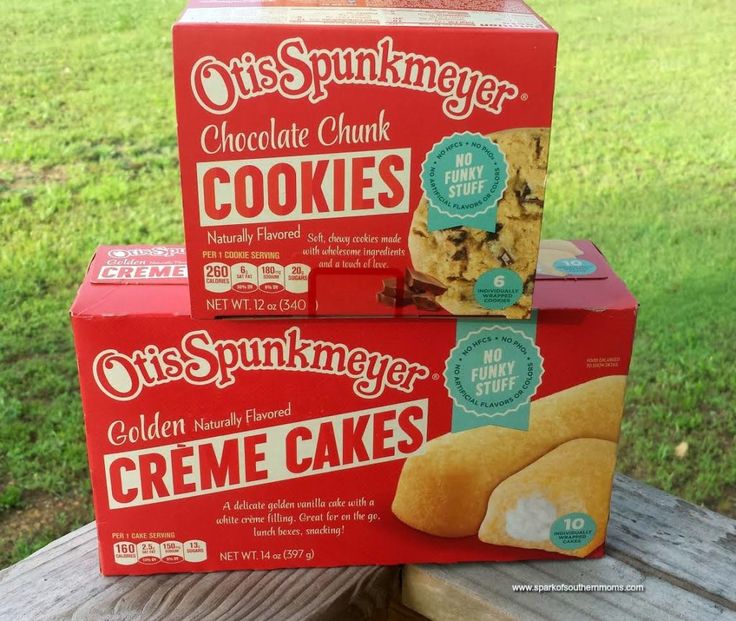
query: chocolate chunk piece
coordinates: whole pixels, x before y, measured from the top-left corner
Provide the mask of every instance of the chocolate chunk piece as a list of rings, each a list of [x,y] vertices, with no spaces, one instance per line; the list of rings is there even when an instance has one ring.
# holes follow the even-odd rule
[[[452,260],[459,261],[463,261],[467,260],[468,256],[467,246],[459,249],[452,255]]]
[[[393,307],[404,307],[413,303],[412,296],[412,292],[405,286],[400,288],[397,283],[397,280],[392,278],[383,280],[383,290],[377,294],[377,300],[381,303]]]
[[[496,228],[494,232],[487,231],[485,234],[485,241],[493,241],[499,239],[499,234],[504,226],[500,222],[496,224]]]
[[[383,289],[381,292],[394,298],[405,297],[411,298],[411,292],[405,284],[401,287],[401,292],[399,286],[396,279],[392,278],[388,279],[383,279]]]
[[[399,308],[414,304],[420,310],[437,311],[441,309],[440,305],[435,301],[435,296],[444,293],[447,289],[441,282],[429,275],[407,267],[403,285],[395,277],[383,280],[383,290],[376,294],[379,303],[395,308]]]
[[[517,196],[520,204],[523,205],[528,205],[533,204],[541,208],[544,206],[544,201],[537,197],[533,196],[533,191],[529,184],[525,183],[521,190],[517,192]]]
[[[542,140],[541,136],[537,136],[534,138],[535,146],[535,155],[537,160],[540,160],[542,158],[543,148]]]
[[[440,306],[435,300],[435,296],[431,293],[427,292],[413,295],[412,298],[413,302],[419,309],[431,311],[435,311],[440,310]]]
[[[447,291],[447,288],[438,280],[430,275],[418,271],[411,268],[407,268],[405,277],[406,287],[415,293],[430,293],[434,295],[440,295]]]
[[[504,266],[508,266],[512,264],[516,260],[512,253],[508,250],[504,248],[499,258],[499,259],[503,264]]]
[[[447,233],[447,239],[455,245],[459,245],[464,242],[468,238],[468,234],[467,230],[461,229],[456,230],[452,230]]]
[[[396,308],[397,307],[399,308],[407,306],[413,303],[413,300],[411,296],[401,298],[397,299],[397,298],[387,294],[383,292],[379,292],[377,295],[378,302],[387,306]]]

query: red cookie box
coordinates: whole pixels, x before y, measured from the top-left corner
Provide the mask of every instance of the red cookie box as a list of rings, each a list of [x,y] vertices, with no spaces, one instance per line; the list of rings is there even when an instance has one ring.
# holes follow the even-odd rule
[[[301,315],[448,315],[448,311],[423,297],[394,309],[381,294],[385,282],[401,282],[412,261],[408,240],[413,215],[424,195],[421,176],[424,162],[439,142],[466,133],[481,136],[513,128],[547,128],[551,125],[557,34],[519,0],[430,2],[356,1],[191,1],[173,28],[174,71],[183,204],[193,317]],[[336,62],[351,62],[356,75],[342,78]],[[439,229],[467,223],[462,215]],[[494,232],[494,217],[486,230]]]
[[[431,439],[459,430],[490,424],[518,428],[518,442],[524,443],[525,430],[516,410],[490,419],[465,411],[451,394],[453,358],[459,354],[459,334],[512,335],[533,327],[527,347],[539,355],[538,383],[527,388],[532,401],[602,376],[628,374],[637,303],[591,242],[576,242],[577,260],[593,266],[593,272],[580,277],[547,278],[539,280],[534,318],[528,322],[480,319],[288,318],[205,321],[191,318],[184,251],[180,246],[103,246],[98,249],[71,310],[78,362],[102,571],[106,575],[421,562],[493,561],[567,557],[546,551],[485,544],[474,536],[447,539],[418,531],[399,520],[390,508],[405,459],[422,453]]]

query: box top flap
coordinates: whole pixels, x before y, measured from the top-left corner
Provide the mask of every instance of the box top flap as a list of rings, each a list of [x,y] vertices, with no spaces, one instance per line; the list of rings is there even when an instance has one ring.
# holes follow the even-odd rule
[[[534,296],[534,308],[542,310],[561,309],[580,309],[597,311],[619,309],[636,308],[638,303],[625,284],[616,274],[598,247],[589,240],[541,240]]]
[[[224,24],[265,24],[335,26],[447,27],[467,27],[500,29],[553,31],[550,27],[521,0],[282,0],[191,0],[176,24]]]
[[[71,309],[72,316],[113,316],[138,314],[153,315],[176,315],[189,314],[189,302],[186,258],[184,245],[161,245],[157,246],[133,245],[127,246],[102,246],[98,247],[88,267],[86,275]]]
[[[87,277],[92,284],[154,284],[158,285],[187,284],[187,271],[185,249],[178,245],[163,245],[159,246],[99,246],[90,265]]]

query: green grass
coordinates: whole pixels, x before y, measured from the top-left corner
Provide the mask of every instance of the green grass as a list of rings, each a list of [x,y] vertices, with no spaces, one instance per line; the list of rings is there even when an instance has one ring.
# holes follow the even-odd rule
[[[547,237],[588,237],[597,241],[642,303],[621,451],[620,469],[690,500],[736,516],[736,416],[736,289],[731,280],[736,261],[736,141],[732,112],[736,68],[731,43],[736,37],[736,19],[729,3],[710,1],[589,2],[572,4],[538,0],[533,4],[562,33],[545,231]],[[174,242],[182,238],[180,214],[169,29],[184,1],[36,2],[27,4],[0,0],[3,61],[0,73],[0,489],[0,566],[14,561],[91,517],[82,421],[71,334],[66,313],[90,255],[97,243]],[[681,440],[690,444],[686,458],[676,458],[673,449]]]
[[[535,4],[560,29],[559,75],[551,153],[549,189],[544,235],[594,238],[640,300],[641,307],[620,456],[620,469],[687,499],[736,516],[736,288],[733,283],[736,254],[736,134],[733,130],[733,104],[736,58],[723,47],[736,33],[736,14],[718,2],[595,2],[562,11],[546,0]],[[690,446],[685,458],[677,459],[673,448],[683,440]]]

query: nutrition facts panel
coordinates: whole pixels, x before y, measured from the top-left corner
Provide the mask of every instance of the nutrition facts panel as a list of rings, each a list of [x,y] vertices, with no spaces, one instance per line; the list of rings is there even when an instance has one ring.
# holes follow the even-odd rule
[[[204,265],[204,277],[205,289],[212,293],[224,293],[232,291],[244,294],[252,293],[258,291],[265,293],[275,293],[286,292],[296,294],[303,294],[308,292],[308,281],[310,269],[308,265],[297,263],[283,265],[276,263],[266,263],[258,265],[247,263],[228,264],[223,262],[212,262]]]
[[[125,565],[167,563],[172,564],[185,562],[190,563],[198,563],[207,559],[207,550],[206,543],[201,540],[190,540],[182,542],[174,540],[168,540],[163,542],[147,541],[138,542],[120,541],[113,544],[113,558],[118,565]]]

